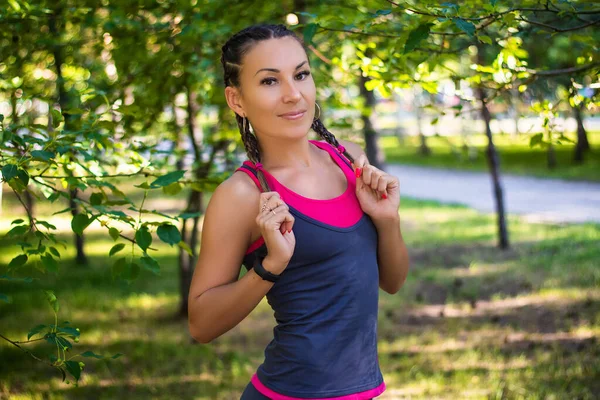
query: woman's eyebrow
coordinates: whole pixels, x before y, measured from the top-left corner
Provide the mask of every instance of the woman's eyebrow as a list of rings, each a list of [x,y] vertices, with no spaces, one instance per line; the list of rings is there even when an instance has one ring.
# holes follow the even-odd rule
[[[262,68],[256,72],[255,77],[259,72],[264,71],[268,71],[278,73],[280,72],[280,70],[272,68]],[[299,69],[300,68],[305,64],[308,62],[306,61],[304,61],[297,66],[296,66],[295,70]]]

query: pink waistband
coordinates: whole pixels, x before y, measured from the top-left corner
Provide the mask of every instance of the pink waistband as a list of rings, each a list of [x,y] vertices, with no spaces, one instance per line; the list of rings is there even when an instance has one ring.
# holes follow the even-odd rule
[[[317,398],[311,398],[311,400],[364,400],[371,399],[379,395],[385,391],[385,382],[382,382],[378,387],[362,392],[337,397]],[[250,379],[254,387],[262,394],[273,400],[305,400],[302,398],[292,397],[279,394],[268,388],[261,383],[256,374]]]

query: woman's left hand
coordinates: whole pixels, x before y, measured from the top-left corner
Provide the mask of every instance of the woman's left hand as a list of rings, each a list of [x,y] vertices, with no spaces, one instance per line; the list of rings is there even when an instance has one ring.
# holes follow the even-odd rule
[[[363,212],[369,215],[374,222],[394,219],[398,218],[398,211],[400,203],[400,195],[399,180],[394,176],[388,174],[369,164],[365,155],[361,154],[355,161],[353,165],[357,176],[356,183],[356,194]]]

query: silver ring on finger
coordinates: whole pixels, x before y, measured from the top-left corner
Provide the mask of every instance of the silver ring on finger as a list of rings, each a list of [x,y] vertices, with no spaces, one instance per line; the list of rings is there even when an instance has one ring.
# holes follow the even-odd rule
[[[275,210],[270,210],[275,216],[276,214]]]

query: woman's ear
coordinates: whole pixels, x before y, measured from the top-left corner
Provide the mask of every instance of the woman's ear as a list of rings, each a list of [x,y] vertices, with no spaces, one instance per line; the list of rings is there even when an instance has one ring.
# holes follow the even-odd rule
[[[225,96],[228,106],[237,114],[243,117],[246,115],[242,104],[240,90],[234,87],[228,86],[225,89]]]

